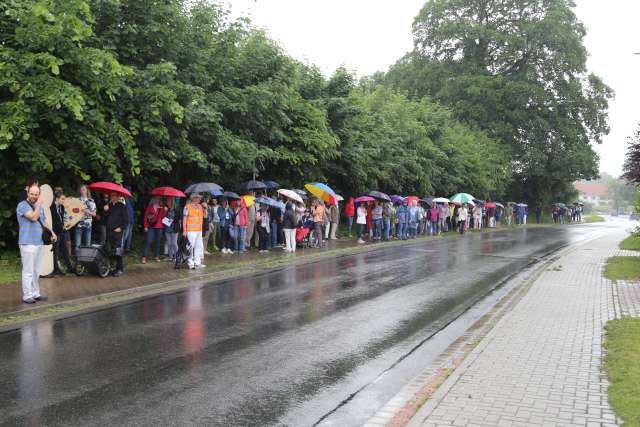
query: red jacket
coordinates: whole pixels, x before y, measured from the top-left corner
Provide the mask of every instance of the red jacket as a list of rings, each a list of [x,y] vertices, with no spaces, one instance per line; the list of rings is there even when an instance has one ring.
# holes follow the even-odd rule
[[[156,210],[153,203],[151,203],[146,208],[143,220],[144,227],[145,229],[149,228],[153,228],[157,229],[165,227],[163,226],[162,221],[165,216],[167,212],[167,208],[163,206],[159,206]],[[148,218],[150,216],[154,216],[156,220],[154,223],[150,224]]]
[[[248,210],[247,208],[244,200],[241,200],[240,207],[237,213],[236,214],[238,217],[238,225],[241,227],[247,227],[248,225]]]
[[[346,217],[354,217],[355,215],[355,205],[353,197],[349,197],[344,209],[344,213]]]

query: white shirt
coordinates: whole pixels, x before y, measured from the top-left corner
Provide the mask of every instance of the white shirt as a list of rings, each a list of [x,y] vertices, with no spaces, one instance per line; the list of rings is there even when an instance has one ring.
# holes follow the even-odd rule
[[[359,224],[365,224],[367,223],[366,219],[367,215],[367,209],[361,205],[357,209],[357,218],[356,223]]]

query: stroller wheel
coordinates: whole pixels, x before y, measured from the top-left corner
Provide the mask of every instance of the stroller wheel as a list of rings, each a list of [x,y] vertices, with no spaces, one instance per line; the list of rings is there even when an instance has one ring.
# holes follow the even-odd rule
[[[110,272],[111,268],[110,263],[107,261],[103,261],[99,263],[97,267],[98,267],[97,272],[100,277],[104,278],[108,276]]]
[[[77,262],[74,268],[74,273],[78,276],[82,276],[86,273],[86,269],[85,266]]]

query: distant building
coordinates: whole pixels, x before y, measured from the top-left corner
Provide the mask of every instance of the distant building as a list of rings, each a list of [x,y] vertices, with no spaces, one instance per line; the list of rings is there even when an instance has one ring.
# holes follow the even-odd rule
[[[579,192],[579,197],[582,202],[587,202],[595,206],[608,206],[612,204],[612,201],[609,197],[609,190],[607,184],[586,182],[576,182],[575,187]]]

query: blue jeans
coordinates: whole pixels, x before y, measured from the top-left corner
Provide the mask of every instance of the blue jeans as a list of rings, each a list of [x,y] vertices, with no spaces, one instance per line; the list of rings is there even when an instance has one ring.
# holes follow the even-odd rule
[[[386,218],[387,219],[383,219],[383,240],[388,241],[390,237],[391,226],[391,222],[390,219]]]
[[[433,222],[429,221],[428,224],[429,235],[434,235],[438,234],[439,226],[439,222]]]
[[[235,250],[240,252],[244,252],[245,250],[247,227],[244,227],[236,226],[236,231]]]
[[[271,227],[270,231],[271,235],[271,246],[272,248],[278,245],[278,224],[275,220],[271,222]]]
[[[147,257],[148,251],[152,243],[155,243],[154,250],[154,257],[159,257],[160,252],[161,240],[163,233],[163,228],[149,228],[146,234],[146,239],[144,248],[143,253],[143,257]]]
[[[398,223],[398,233],[397,238],[402,240],[406,239],[406,236],[407,224],[403,222],[399,222],[401,223]]]
[[[357,224],[357,237],[360,239],[362,239],[364,232],[365,232],[366,224]]]
[[[373,232],[374,238],[378,238],[378,239],[382,237],[382,229],[383,223],[382,218],[377,218],[373,220]]]
[[[126,251],[130,251],[132,246],[133,234],[133,224],[130,224],[125,228],[123,236],[124,244],[124,248]]]
[[[353,221],[353,217],[348,217],[350,216],[346,217],[346,221],[348,233],[349,236],[351,236],[352,232]]]
[[[418,224],[411,224],[409,227],[409,237],[415,238],[417,235]]]
[[[82,227],[76,226],[75,231],[75,247],[77,248],[81,246],[91,246],[91,233],[92,227]]]

